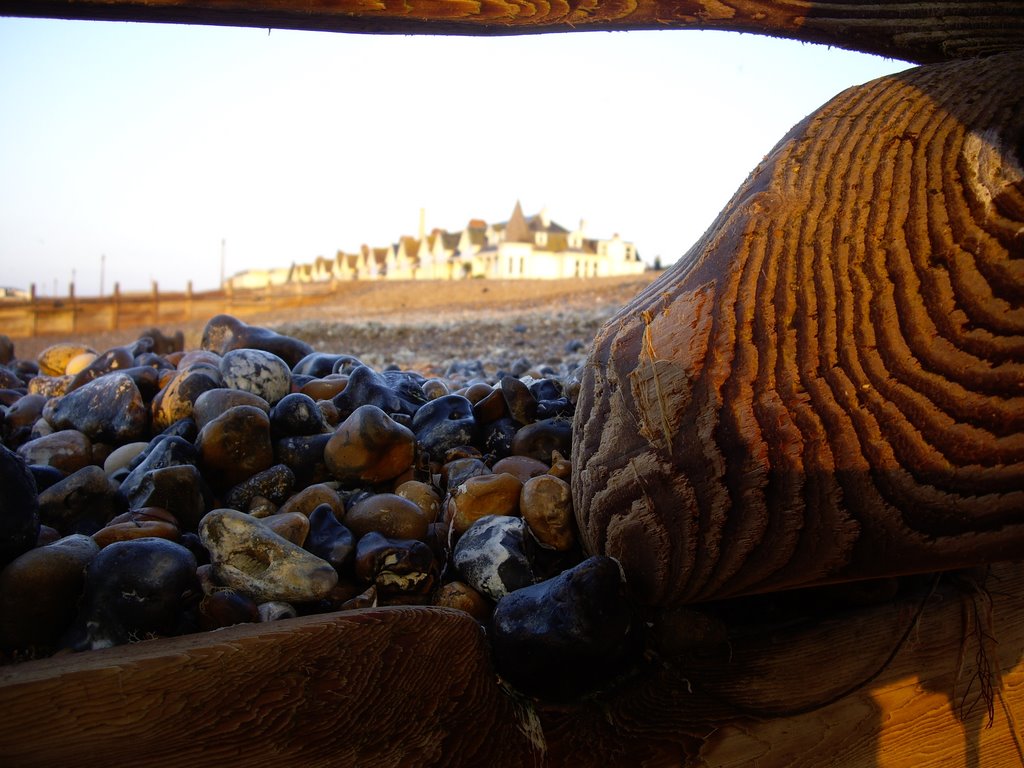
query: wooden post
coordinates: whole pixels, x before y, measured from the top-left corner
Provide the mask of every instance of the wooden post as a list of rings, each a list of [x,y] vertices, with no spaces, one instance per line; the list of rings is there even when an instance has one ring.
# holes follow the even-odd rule
[[[193,320],[193,283],[191,279],[189,279],[186,284],[185,305],[185,313],[187,322]]]
[[[29,312],[30,318],[30,325],[31,335],[33,336],[37,335],[38,323],[37,285],[33,282],[30,286]]]
[[[160,309],[158,284],[156,280],[151,280],[151,322],[155,325],[159,325],[159,313]]]

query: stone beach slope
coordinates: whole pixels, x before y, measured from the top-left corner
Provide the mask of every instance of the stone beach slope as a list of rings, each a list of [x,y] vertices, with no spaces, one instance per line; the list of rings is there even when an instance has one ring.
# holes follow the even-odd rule
[[[506,281],[490,280],[410,282],[369,282],[340,284],[332,298],[292,309],[241,314],[247,323],[264,326],[308,342],[317,350],[352,354],[378,370],[391,364],[428,375],[443,374],[451,365],[480,360],[487,374],[511,369],[518,360],[537,367],[580,363],[600,326],[661,273],[649,272],[639,276],[541,281]],[[136,339],[141,328],[133,327],[109,333],[34,337],[15,341],[18,356],[29,360],[53,342],[77,340],[101,350]],[[160,325],[164,332],[184,331],[186,349],[196,349],[208,316],[185,323]]]

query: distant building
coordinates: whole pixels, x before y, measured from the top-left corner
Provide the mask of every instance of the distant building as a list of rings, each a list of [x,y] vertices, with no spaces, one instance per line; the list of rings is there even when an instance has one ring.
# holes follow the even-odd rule
[[[473,218],[462,231],[454,232],[435,229],[428,234],[424,232],[422,216],[419,237],[403,236],[395,244],[382,248],[362,247],[359,253],[338,252],[334,259],[319,257],[311,263],[273,270],[250,270],[239,273],[229,279],[232,288],[258,288],[289,283],[378,279],[401,280],[451,280],[473,278],[511,279],[552,279],[598,277],[639,274],[645,269],[633,243],[622,240],[617,233],[610,239],[587,238],[584,221],[571,231],[551,220],[545,210],[526,218],[518,201],[508,221],[491,224]]]

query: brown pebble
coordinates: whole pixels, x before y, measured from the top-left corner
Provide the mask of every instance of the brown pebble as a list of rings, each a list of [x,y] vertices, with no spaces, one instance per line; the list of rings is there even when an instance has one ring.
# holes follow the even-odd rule
[[[370,496],[356,503],[347,513],[343,521],[356,537],[361,537],[370,532],[376,532],[390,539],[424,539],[427,532],[428,521],[425,514],[416,503],[396,494],[382,493]]]
[[[349,376],[341,374],[330,374],[330,375],[317,379],[312,380],[303,385],[298,391],[309,396],[314,400],[329,400],[344,390],[348,382]]]
[[[341,480],[354,480],[375,483],[391,480],[406,471],[413,464],[415,437],[411,430],[397,423],[381,409],[372,405],[362,405],[340,424],[328,442],[324,452],[324,461],[331,474]]]
[[[293,495],[282,504],[279,513],[299,512],[308,518],[312,511],[322,504],[328,504],[334,512],[336,518],[340,520],[344,517],[345,510],[343,501],[337,491],[329,485],[324,483],[310,485]]]
[[[471,477],[454,489],[450,489],[447,501],[445,522],[450,524],[456,535],[462,535],[476,520],[488,515],[517,515],[519,511],[519,501],[523,484],[514,475],[503,473]]]
[[[258,605],[256,601],[231,589],[220,589],[204,596],[199,607],[199,625],[202,630],[209,631],[242,623],[257,623],[260,619]]]
[[[378,603],[377,600],[377,590],[375,585],[370,585],[366,590],[341,604],[339,610],[350,610],[376,607]]]
[[[230,408],[208,422],[200,431],[196,441],[204,478],[217,490],[223,491],[270,467],[275,459],[270,436],[270,420],[266,412],[260,408],[249,405],[239,405]]]
[[[437,593],[434,599],[434,605],[460,610],[470,615],[479,622],[484,623],[488,620],[491,611],[489,602],[478,592],[463,582],[456,581],[444,585]]]
[[[572,466],[571,461],[567,460],[558,450],[553,450],[551,457],[551,467],[548,473],[568,482],[571,482]]]
[[[509,412],[506,401],[505,396],[500,388],[496,388],[491,390],[486,396],[474,403],[473,410],[474,418],[480,423],[484,424],[492,422],[509,415]]]
[[[255,495],[249,502],[245,511],[254,517],[260,519],[277,514],[279,510],[277,504],[273,501],[264,496],[259,495]]]
[[[574,521],[570,486],[567,482],[548,473],[530,479],[523,485],[520,502],[521,513],[530,531],[541,545],[563,552],[572,548],[575,542]]]
[[[457,392],[468,399],[472,403],[476,403],[490,395],[494,390],[490,385],[480,382],[476,382]]]
[[[78,471],[92,462],[92,442],[86,435],[77,430],[68,429],[42,436],[24,443],[17,449],[17,453],[29,464],[38,464],[51,466],[69,474]]]
[[[304,544],[310,529],[309,518],[297,512],[273,514],[262,519],[263,524],[280,536],[299,546]]]
[[[410,480],[396,487],[395,493],[415,503],[422,511],[428,523],[434,523],[439,518],[441,503],[441,496],[428,484],[420,481]]]
[[[262,410],[269,415],[270,405],[267,401],[255,394],[242,390],[234,389],[218,388],[206,391],[197,397],[193,407],[192,415],[200,431],[209,422],[225,413],[228,409],[241,405],[250,406]]]
[[[174,516],[166,510],[154,506],[131,511],[115,516],[102,528],[92,535],[93,540],[102,548],[116,542],[148,537],[153,537],[176,541],[181,537],[178,523]]]
[[[493,464],[492,471],[496,474],[504,472],[515,476],[523,483],[533,477],[548,473],[550,467],[543,462],[531,457],[523,456],[508,456]]]

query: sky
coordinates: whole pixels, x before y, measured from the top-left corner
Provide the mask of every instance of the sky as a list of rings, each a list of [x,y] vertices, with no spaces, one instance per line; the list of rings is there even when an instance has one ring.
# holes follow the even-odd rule
[[[908,67],[904,62],[792,41],[710,31],[596,32],[497,38],[386,36],[196,26],[0,18],[0,285],[65,296],[72,278],[78,295],[149,289],[154,280],[162,290],[213,289],[224,273],[284,266],[417,234],[423,208],[427,229],[461,230],[471,217],[505,222],[518,199],[528,216],[545,207],[553,220],[572,230],[585,219],[588,237],[620,236],[635,243],[644,261],[671,264],[697,240],[749,173],[793,125],[844,89]]]

